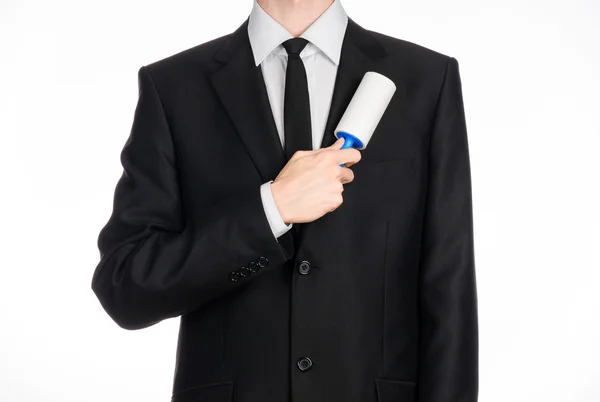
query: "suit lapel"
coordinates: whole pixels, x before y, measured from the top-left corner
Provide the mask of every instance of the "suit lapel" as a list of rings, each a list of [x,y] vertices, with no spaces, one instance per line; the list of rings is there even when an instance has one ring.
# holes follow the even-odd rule
[[[372,35],[348,17],[348,23],[343,41],[339,64],[335,82],[331,105],[322,142],[320,147],[326,147],[332,145],[335,141],[334,130],[356,90],[365,73],[372,67],[374,62],[386,55],[385,51]]]
[[[215,59],[225,65],[212,75],[211,80],[214,87],[259,173],[264,182],[274,179],[285,164],[285,156],[273,117],[260,65],[255,66],[247,31],[248,18],[237,30],[232,33],[228,41],[215,54]]]
[[[336,76],[330,109],[322,142],[321,148],[331,146],[336,140],[333,132],[366,72],[371,70],[375,70],[376,62],[386,56],[385,50],[373,35],[349,18],[342,46],[340,60]],[[306,236],[308,231],[316,222],[302,223],[299,230],[298,249]]]
[[[260,65],[255,66],[247,29],[248,19],[231,34],[228,40],[214,55],[215,60],[224,65],[212,75],[210,79],[240,138],[244,144],[263,182],[275,179],[286,163],[285,155],[272,113]],[[289,231],[277,239],[286,250],[289,255],[294,255],[294,241],[292,231]]]

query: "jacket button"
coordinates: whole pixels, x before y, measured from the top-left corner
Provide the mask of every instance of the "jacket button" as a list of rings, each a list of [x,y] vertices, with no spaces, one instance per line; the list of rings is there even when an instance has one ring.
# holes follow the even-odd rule
[[[245,266],[243,266],[237,271],[241,277],[245,278],[246,277],[251,273]]]
[[[248,270],[253,273],[257,272],[260,267],[258,266],[256,262],[253,261],[249,263],[247,267]]]
[[[298,272],[303,275],[307,275],[310,272],[311,268],[310,263],[307,261],[302,261],[298,266]]]
[[[257,262],[260,267],[263,268],[267,266],[268,264],[268,259],[266,257],[262,257],[262,255],[258,260]]]
[[[297,363],[299,369],[304,372],[311,368],[312,364],[312,363],[311,359],[307,357],[302,357],[304,358],[299,359]]]
[[[239,273],[235,271],[231,272],[229,277],[231,282],[238,282],[240,277]]]

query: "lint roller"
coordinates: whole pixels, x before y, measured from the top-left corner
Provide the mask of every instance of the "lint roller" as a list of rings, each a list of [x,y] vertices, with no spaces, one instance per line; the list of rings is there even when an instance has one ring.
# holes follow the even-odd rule
[[[373,71],[367,71],[363,77],[353,97],[347,107],[334,132],[335,137],[346,139],[341,149],[354,148],[361,150],[365,149],[390,101],[396,90],[396,86],[392,80],[381,74]]]

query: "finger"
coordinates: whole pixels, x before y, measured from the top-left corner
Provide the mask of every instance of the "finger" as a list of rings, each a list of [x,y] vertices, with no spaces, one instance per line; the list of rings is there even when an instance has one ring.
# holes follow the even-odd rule
[[[353,164],[359,162],[362,156],[360,151],[356,149],[351,148],[336,150],[334,157],[335,161],[339,164],[344,164],[344,165],[348,163]]]
[[[344,138],[338,138],[333,144],[326,148],[332,150],[337,150],[341,149],[345,141]]]
[[[346,184],[352,182],[354,179],[354,172],[350,169],[347,167],[342,167],[342,172],[340,176],[340,180],[342,184]]]
[[[326,151],[341,149],[341,146],[343,146],[344,140],[343,138],[338,139],[338,140],[328,147],[325,147],[310,151],[307,152],[309,152],[313,155]]]

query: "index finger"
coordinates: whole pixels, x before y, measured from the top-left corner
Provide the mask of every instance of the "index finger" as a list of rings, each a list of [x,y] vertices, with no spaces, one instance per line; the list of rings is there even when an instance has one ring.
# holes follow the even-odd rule
[[[352,148],[343,149],[332,151],[334,153],[334,157],[335,161],[339,164],[345,164],[352,165],[360,161],[362,156],[360,151],[356,149]]]

